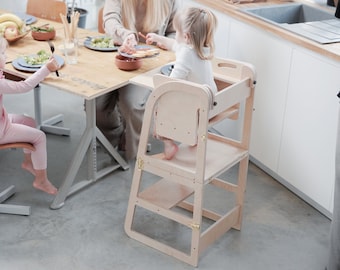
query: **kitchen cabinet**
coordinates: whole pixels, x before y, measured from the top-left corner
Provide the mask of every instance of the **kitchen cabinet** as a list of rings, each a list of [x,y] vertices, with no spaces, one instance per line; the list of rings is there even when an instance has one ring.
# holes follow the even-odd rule
[[[217,56],[232,58],[252,63],[256,67],[257,75],[250,152],[252,161],[307,202],[327,216],[331,216],[333,204],[334,175],[335,165],[334,161],[336,140],[338,100],[336,96],[337,92],[340,88],[340,63],[289,41],[274,33],[214,10],[219,22],[216,38]]]
[[[289,79],[289,83],[280,152],[279,165],[277,172],[280,176],[292,185],[297,189],[316,202],[322,207],[332,212],[333,202],[332,198],[335,175],[335,153],[338,111],[339,103],[336,95],[340,87],[340,69],[339,64],[302,48],[295,48],[293,52]]]

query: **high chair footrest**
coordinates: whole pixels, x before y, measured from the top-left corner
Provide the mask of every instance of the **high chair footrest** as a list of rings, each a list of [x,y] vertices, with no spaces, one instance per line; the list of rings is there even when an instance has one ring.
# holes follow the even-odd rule
[[[145,200],[153,203],[158,206],[166,209],[170,209],[193,194],[193,189],[183,185],[176,183],[170,181],[166,179],[162,179],[146,189],[139,193],[138,197]]]

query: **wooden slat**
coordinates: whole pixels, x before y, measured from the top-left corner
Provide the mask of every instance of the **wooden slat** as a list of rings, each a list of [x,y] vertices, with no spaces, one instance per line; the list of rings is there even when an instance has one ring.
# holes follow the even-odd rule
[[[166,179],[162,179],[148,188],[139,193],[138,197],[148,201],[151,203],[163,208],[169,209],[173,207],[190,196],[193,192],[192,189],[180,184],[172,182]]]

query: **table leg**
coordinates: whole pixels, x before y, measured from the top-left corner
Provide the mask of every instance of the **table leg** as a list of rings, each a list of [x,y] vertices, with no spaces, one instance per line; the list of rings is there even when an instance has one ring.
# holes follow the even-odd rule
[[[50,207],[52,209],[58,209],[63,206],[66,198],[71,195],[89,185],[94,183],[104,176],[121,167],[121,168],[125,170],[129,169],[129,165],[112,146],[96,126],[96,112],[95,105],[96,107],[95,99],[90,100],[85,100],[86,124],[86,127],[79,144],[68,169],[62,185],[61,185],[55,198]],[[116,160],[118,164],[114,164],[97,171],[97,150],[96,143],[97,139],[101,142],[111,156]],[[73,185],[73,183],[83,161],[87,155],[88,169],[88,179],[83,180]]]
[[[70,129],[68,128],[61,127],[57,126],[53,126],[56,124],[63,121],[63,115],[59,114],[44,121],[42,121],[41,104],[40,86],[39,85],[34,88],[35,119],[39,128],[45,132],[57,135],[61,135],[68,136],[70,135]]]

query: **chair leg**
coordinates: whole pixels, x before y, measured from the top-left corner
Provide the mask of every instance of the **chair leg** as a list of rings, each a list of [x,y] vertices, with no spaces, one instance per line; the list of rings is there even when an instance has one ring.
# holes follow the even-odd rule
[[[5,201],[15,193],[15,187],[16,186],[12,185],[0,193],[0,213],[9,214],[20,215],[24,215],[29,216],[31,212],[30,206],[13,205],[9,204],[3,204],[4,200]]]

